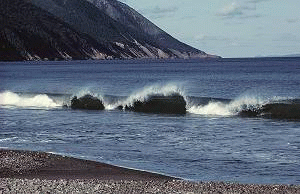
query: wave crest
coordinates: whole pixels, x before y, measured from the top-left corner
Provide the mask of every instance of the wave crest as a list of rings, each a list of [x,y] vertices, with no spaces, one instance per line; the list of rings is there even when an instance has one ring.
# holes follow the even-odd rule
[[[255,97],[247,96],[243,96],[229,102],[211,101],[207,104],[203,105],[194,105],[189,107],[191,108],[188,108],[188,112],[195,114],[210,116],[233,116],[237,115],[243,110],[247,109],[258,108],[267,103],[268,101]]]
[[[63,105],[58,103],[57,103],[47,95],[45,94],[39,94],[31,96],[22,96],[18,94],[8,91],[4,91],[6,92],[0,93],[0,105],[2,106],[6,106],[25,107],[44,108],[53,108],[58,107]]]
[[[153,85],[145,87],[143,89],[132,94],[127,98],[125,100],[121,100],[113,105],[109,105],[110,109],[117,108],[115,107],[121,106],[125,107],[126,106],[131,106],[137,101],[144,102],[148,100],[150,98],[154,96],[165,96],[179,95],[185,97],[181,88],[174,84],[167,84],[165,85]]]

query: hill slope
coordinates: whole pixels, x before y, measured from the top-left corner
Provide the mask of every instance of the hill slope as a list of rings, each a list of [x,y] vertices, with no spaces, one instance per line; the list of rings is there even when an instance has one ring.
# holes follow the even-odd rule
[[[32,60],[47,59],[51,60],[58,59],[104,59],[119,58],[123,59],[134,58],[214,58],[214,57],[180,42],[163,31],[134,10],[121,2],[114,0],[18,0],[11,1],[7,0],[0,0],[1,4],[0,11],[0,60]]]
[[[16,0],[12,1],[8,0],[1,0],[0,15],[0,60],[4,61],[27,60],[32,60],[47,59],[51,60],[58,59],[76,59],[99,58],[105,58],[106,55],[113,56],[113,53],[103,45],[99,43],[89,36],[78,32],[61,20],[39,8],[22,0]]]

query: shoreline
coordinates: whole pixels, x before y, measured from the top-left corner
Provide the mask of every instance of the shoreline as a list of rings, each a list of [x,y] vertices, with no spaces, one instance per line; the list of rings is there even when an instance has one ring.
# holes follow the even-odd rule
[[[42,179],[90,179],[113,180],[179,180],[179,178],[169,176],[157,173],[127,168],[94,161],[81,159],[49,153],[36,151],[13,150],[9,149],[0,149],[0,178],[24,178],[31,179],[35,178]]]
[[[156,173],[115,166],[99,162],[80,159],[42,152],[4,149],[0,148],[0,193],[22,193],[43,192],[47,191],[59,193],[71,192],[72,193],[94,193],[98,192],[107,193],[300,193],[300,185],[275,185],[245,184],[217,182],[194,182]]]

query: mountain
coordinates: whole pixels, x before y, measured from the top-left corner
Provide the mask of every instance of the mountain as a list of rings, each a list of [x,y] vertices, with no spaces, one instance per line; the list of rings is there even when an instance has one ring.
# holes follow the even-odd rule
[[[34,60],[47,59],[51,60],[58,59],[76,59],[101,58],[102,54],[113,55],[113,53],[104,45],[99,43],[89,36],[78,32],[66,23],[47,12],[23,0],[16,0],[12,1],[8,0],[1,0],[0,13],[0,60],[5,61],[28,60]]]
[[[143,58],[216,58],[217,56],[207,54],[178,41],[152,23],[130,7],[116,0],[13,0],[0,0],[1,4],[0,9],[0,61],[19,60],[46,60],[87,59],[120,59]]]

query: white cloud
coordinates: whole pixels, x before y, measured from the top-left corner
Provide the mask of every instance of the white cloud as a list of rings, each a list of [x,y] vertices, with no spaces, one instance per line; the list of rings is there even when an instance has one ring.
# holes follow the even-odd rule
[[[253,3],[258,3],[268,1],[270,0],[249,0],[246,2]]]
[[[218,15],[228,17],[232,17],[241,15],[243,14],[241,6],[236,3],[237,2],[232,2],[231,4],[227,5],[221,9],[219,13],[216,14]]]
[[[231,2],[231,3],[226,5],[222,8],[221,8],[217,14],[217,15],[222,17],[225,18],[240,18],[238,19],[254,18],[261,17],[262,15],[263,14],[258,14],[256,11],[257,4],[263,2],[268,1],[270,0],[241,0],[237,3],[236,1]]]
[[[195,41],[201,41],[205,40],[208,36],[204,34],[199,34],[195,36],[194,37]]]

